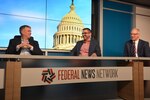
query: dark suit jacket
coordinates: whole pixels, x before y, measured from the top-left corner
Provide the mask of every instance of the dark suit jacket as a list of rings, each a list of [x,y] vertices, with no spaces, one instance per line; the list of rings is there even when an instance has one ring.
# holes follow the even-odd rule
[[[15,36],[14,38],[9,41],[9,44],[7,50],[6,49],[6,54],[20,54],[21,50],[21,47],[17,52],[16,50],[16,46],[21,43],[21,36]],[[43,55],[43,53],[39,47],[39,46],[38,42],[33,39],[33,38],[32,36],[29,40],[29,45],[30,43],[33,47],[33,51],[30,50],[31,55]]]
[[[137,54],[138,52],[138,57],[150,57],[150,50],[149,43],[140,39],[138,45]],[[131,52],[132,40],[130,40],[126,42],[124,50],[124,56],[131,57]]]
[[[91,39],[89,48],[89,52],[88,56],[90,56],[94,53],[96,53],[97,56],[101,56],[101,52],[99,44],[96,40],[92,39]],[[84,42],[83,39],[82,41],[78,41],[74,48],[71,50],[71,54],[74,56],[79,56],[81,47]]]

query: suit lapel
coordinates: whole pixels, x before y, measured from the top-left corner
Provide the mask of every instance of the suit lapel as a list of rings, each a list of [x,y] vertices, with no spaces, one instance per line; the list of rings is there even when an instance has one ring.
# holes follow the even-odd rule
[[[78,52],[77,56],[78,55],[80,54],[80,50],[83,43],[83,41],[79,42],[79,43],[77,47],[77,52],[78,50],[77,54]]]
[[[21,44],[22,41],[21,36],[15,40],[16,42],[16,46],[20,44]],[[17,54],[20,54],[21,50],[21,47],[18,52],[17,50]]]
[[[89,52],[88,54],[90,57],[93,47],[94,43],[93,45],[93,40],[91,39],[89,48]]]
[[[129,52],[130,57],[131,56],[132,48],[132,40],[130,40],[128,48]]]

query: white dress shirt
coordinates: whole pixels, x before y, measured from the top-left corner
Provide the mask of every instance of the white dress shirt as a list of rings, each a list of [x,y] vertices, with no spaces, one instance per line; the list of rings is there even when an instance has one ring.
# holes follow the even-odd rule
[[[136,57],[138,57],[138,50],[137,52],[138,48],[138,45],[139,39],[135,41],[135,45],[136,51]]]

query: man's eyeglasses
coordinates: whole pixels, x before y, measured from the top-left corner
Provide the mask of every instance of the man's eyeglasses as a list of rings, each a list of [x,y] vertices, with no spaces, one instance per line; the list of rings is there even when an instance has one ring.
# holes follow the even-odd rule
[[[90,32],[84,32],[81,34],[90,34]]]
[[[131,33],[131,35],[138,35],[138,33]]]

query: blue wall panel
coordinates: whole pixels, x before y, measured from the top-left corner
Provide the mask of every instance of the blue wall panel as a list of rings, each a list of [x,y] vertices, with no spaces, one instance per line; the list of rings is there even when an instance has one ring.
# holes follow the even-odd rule
[[[105,8],[109,8],[113,9],[118,10],[129,12],[132,12],[133,10],[131,5],[123,4],[111,1],[105,0],[104,0],[104,4],[103,4]]]
[[[103,24],[104,29],[103,36],[103,55],[106,56],[123,56],[124,45],[127,40],[130,39],[130,31],[132,27],[132,14],[123,13],[121,12],[117,12],[109,10],[104,10],[104,16],[103,14],[104,18]]]

